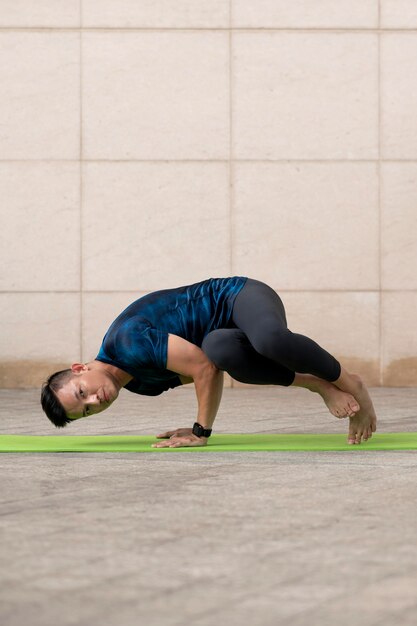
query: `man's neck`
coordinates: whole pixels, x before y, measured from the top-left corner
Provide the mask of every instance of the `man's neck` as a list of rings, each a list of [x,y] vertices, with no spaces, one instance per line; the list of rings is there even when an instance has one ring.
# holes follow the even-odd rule
[[[90,368],[105,370],[115,382],[119,389],[125,386],[133,377],[129,374],[123,370],[113,365],[95,360],[89,363]]]

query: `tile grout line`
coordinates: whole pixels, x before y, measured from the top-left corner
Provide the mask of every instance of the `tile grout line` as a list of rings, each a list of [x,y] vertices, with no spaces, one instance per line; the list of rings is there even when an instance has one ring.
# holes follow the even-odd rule
[[[293,289],[280,287],[271,285],[272,288],[280,293],[289,293],[312,294],[319,293],[342,294],[350,294],[363,293],[368,294],[373,293],[377,294],[382,293],[413,293],[417,294],[417,289],[411,288],[390,289],[368,288],[359,288],[339,289],[330,287],[319,289]],[[79,294],[79,289],[57,290],[59,289],[27,290],[22,290],[0,289],[0,295],[17,295],[30,294],[34,295],[41,294]],[[147,289],[115,289],[111,290],[99,289],[87,289],[82,293],[89,294],[102,294],[141,293],[149,293],[153,290],[156,290],[161,287],[157,285],[155,287]]]
[[[382,240],[381,193],[381,135],[382,131],[381,124],[381,29],[381,0],[378,0],[378,67],[377,71],[378,91],[378,109],[377,113],[378,123],[378,161],[377,165],[378,179],[378,267],[379,285],[378,302],[379,306],[378,325],[379,361],[379,383],[381,387],[384,382],[384,362],[382,327]]]
[[[233,249],[234,241],[233,216],[234,204],[234,182],[233,178],[234,174],[233,163],[233,88],[232,86],[233,76],[232,55],[233,38],[232,28],[233,18],[232,14],[233,8],[233,0],[229,0],[229,267],[230,275],[233,275],[234,271]]]
[[[300,158],[272,159],[249,159],[233,158],[234,162],[238,163],[257,164],[295,164],[299,163],[306,164],[362,164],[395,163],[417,163],[417,158],[411,159],[392,158],[354,159],[304,159]],[[230,158],[218,159],[111,159],[89,158],[81,159],[83,163],[141,163],[164,164],[175,164],[179,163],[184,164],[193,163],[207,164],[218,163],[229,164]],[[68,159],[50,158],[14,159],[0,159],[0,163],[79,163],[79,158]]]
[[[232,28],[233,20],[232,14],[233,6],[233,0],[229,0],[229,31],[228,35],[229,47],[229,273],[230,277],[234,275],[234,268],[233,249],[234,241],[233,218],[234,193],[233,188],[233,178],[234,174],[233,163],[233,111],[232,104],[233,100],[232,89],[233,74],[232,61],[232,43],[233,32]],[[234,388],[234,382],[232,378],[230,378],[230,388]]]
[[[257,26],[253,27],[248,26],[244,27],[217,27],[215,26],[209,27],[115,27],[105,26],[101,27],[97,26],[83,27],[57,26],[53,27],[31,26],[0,26],[0,33],[14,32],[53,33],[74,33],[82,31],[92,33],[148,33],[181,33],[222,32],[226,33],[231,30],[245,34],[281,33],[296,34],[343,34],[402,33],[417,33],[417,25],[409,28],[402,27],[382,28],[366,27],[362,28],[358,27],[308,27],[261,27]]]
[[[80,361],[83,362],[84,355],[83,354],[83,276],[83,161],[83,101],[82,97],[83,77],[83,70],[82,66],[83,62],[82,47],[83,47],[82,32],[82,0],[79,0],[80,37],[79,42],[79,160],[79,170],[80,174],[79,183],[79,235],[80,239],[79,250],[79,286],[80,290],[79,295],[79,339],[80,343],[79,347]]]

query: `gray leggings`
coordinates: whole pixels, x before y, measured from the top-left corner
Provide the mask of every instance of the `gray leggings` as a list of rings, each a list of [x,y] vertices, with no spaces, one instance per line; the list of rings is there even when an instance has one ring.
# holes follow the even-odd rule
[[[216,367],[229,373],[235,380],[245,383],[289,386],[293,383],[296,373],[308,373],[331,382],[340,377],[341,367],[337,360],[310,338],[288,331],[284,306],[280,298],[272,288],[262,282],[249,278],[245,285],[235,299],[230,327],[212,331],[204,338],[202,349]]]

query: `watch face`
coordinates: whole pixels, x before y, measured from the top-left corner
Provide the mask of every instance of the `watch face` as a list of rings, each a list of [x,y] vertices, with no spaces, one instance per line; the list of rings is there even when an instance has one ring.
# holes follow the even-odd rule
[[[201,437],[204,431],[204,429],[200,424],[196,423],[195,423],[193,427],[193,434],[194,434],[199,437]]]
[[[203,437],[208,437],[210,436],[212,431],[210,429],[206,429],[202,426],[196,422],[195,424],[194,422],[192,433],[199,437],[205,436]]]

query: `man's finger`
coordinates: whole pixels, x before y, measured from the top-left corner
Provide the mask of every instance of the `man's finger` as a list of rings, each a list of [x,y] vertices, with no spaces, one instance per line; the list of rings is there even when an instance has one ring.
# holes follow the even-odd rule
[[[196,446],[202,446],[207,444],[200,439],[194,439],[189,436],[184,436],[182,437],[175,437],[163,442],[159,442],[155,444],[151,444],[153,448],[160,448],[169,447],[174,448]]]
[[[175,431],[170,438],[165,441],[154,444],[152,444],[152,447],[156,447],[160,448],[165,447],[178,447],[178,445],[183,445],[179,439],[174,437],[175,433]]]
[[[172,440],[173,439],[167,439],[167,440],[152,444],[152,447],[158,448],[169,447],[171,446]]]

